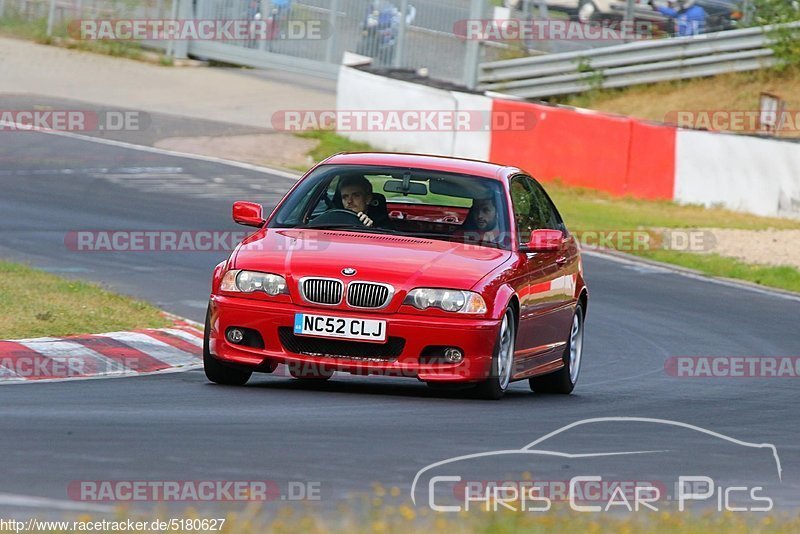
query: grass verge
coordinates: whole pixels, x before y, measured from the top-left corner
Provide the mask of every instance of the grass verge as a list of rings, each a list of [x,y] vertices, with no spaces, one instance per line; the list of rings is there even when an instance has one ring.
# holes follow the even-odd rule
[[[319,162],[332,155],[341,152],[378,151],[368,143],[353,141],[338,134],[332,130],[312,130],[295,134],[301,138],[318,140],[318,145],[306,154],[311,157],[315,163]]]
[[[44,336],[60,336],[89,333],[99,333],[150,327],[154,328],[167,326],[171,323],[162,316],[159,310],[150,304],[111,292],[91,283],[66,279],[23,265],[0,260],[0,339],[14,339]]]
[[[606,193],[580,188],[567,187],[556,182],[549,182],[544,185],[570,228],[577,230],[612,230],[646,228],[730,228],[756,230],[772,228],[777,229],[800,229],[800,221],[796,220],[764,217],[717,208],[707,208],[697,205],[683,205],[670,201],[655,201],[613,197]]]
[[[377,498],[361,512],[354,512],[349,505],[341,505],[337,514],[326,514],[316,510],[285,506],[276,510],[267,510],[253,504],[241,511],[210,515],[191,509],[184,512],[182,521],[196,522],[201,527],[203,518],[216,517],[224,520],[222,532],[234,532],[244,534],[267,532],[292,534],[298,532],[319,534],[326,533],[377,533],[382,534],[431,533],[455,534],[466,533],[487,534],[583,532],[587,533],[704,534],[710,532],[722,532],[734,534],[797,532],[800,527],[800,516],[781,514],[714,512],[697,513],[668,511],[631,513],[578,513],[556,504],[548,512],[525,512],[504,510],[501,506],[497,511],[488,512],[481,509],[467,512],[449,513],[435,513],[425,507],[414,507],[409,504],[390,505]],[[163,513],[133,519],[151,524],[153,520],[170,522],[176,516]],[[87,515],[77,518],[83,522],[98,520]],[[127,515],[123,510],[114,520],[125,521]],[[64,532],[78,532],[83,530],[68,530]]]
[[[800,67],[791,67],[782,70],[770,69],[748,72],[726,74],[718,76],[636,86],[619,89],[596,89],[581,94],[551,99],[555,102],[601,111],[620,114],[658,121],[662,121],[680,111],[758,111],[760,92],[767,92],[781,96],[786,102],[786,109],[793,113],[800,108]],[[784,137],[800,137],[800,128],[796,126],[780,133]],[[737,131],[737,124],[732,124],[732,131]]]
[[[583,189],[566,187],[557,183],[549,183],[546,187],[560,211],[570,229],[576,231],[609,231],[672,228],[730,228],[750,230],[783,229],[800,229],[800,221],[795,220],[763,217],[717,208],[707,208],[695,205],[682,205],[668,201],[651,201],[626,198],[615,198],[604,193]],[[671,264],[696,270],[709,275],[743,280],[774,288],[800,292],[800,271],[790,266],[752,265],[735,259],[714,254],[703,254],[670,250],[637,250],[633,248],[624,252]]]
[[[47,20],[43,18],[30,20],[12,15],[0,18],[0,36],[29,40],[42,44],[58,46],[69,49],[85,51],[100,54],[137,60],[144,60],[146,53],[137,42],[126,41],[104,40],[81,40],[72,38],[68,35],[66,23],[57,25],[53,28],[52,36],[48,36],[46,31]],[[158,65],[169,66],[173,64],[173,59],[158,53]]]
[[[800,271],[790,266],[772,266],[748,264],[733,258],[723,257],[716,254],[702,254],[664,250],[639,251],[635,254],[651,259],[692,269],[714,276],[742,280],[769,287],[793,291],[800,293]]]

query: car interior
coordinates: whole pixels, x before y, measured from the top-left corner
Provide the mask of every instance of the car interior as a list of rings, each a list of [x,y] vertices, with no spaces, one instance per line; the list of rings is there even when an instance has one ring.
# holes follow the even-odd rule
[[[450,236],[457,236],[469,228],[468,221],[469,213],[475,199],[495,197],[490,189],[480,184],[477,178],[450,178],[445,176],[415,177],[401,171],[396,174],[339,174],[332,178],[316,203],[308,218],[309,225],[313,226],[316,221],[330,223],[333,219],[326,215],[333,210],[344,210],[338,185],[348,176],[357,176],[366,178],[372,186],[372,198],[366,214],[375,222],[376,227],[389,229],[399,233]],[[317,219],[325,213],[325,218]],[[345,218],[338,218],[342,223]]]

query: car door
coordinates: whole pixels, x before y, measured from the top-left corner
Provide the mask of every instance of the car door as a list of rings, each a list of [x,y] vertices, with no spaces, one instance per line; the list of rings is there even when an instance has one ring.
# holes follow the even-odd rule
[[[561,248],[553,252],[520,252],[523,266],[517,290],[520,301],[520,312],[518,336],[516,350],[516,366],[515,373],[518,377],[538,372],[547,367],[560,365],[561,355],[566,344],[574,308],[579,256],[575,240],[567,231],[559,213],[542,187],[527,175],[517,175],[509,182],[519,244],[528,243],[532,231],[538,229],[555,229],[564,232]]]

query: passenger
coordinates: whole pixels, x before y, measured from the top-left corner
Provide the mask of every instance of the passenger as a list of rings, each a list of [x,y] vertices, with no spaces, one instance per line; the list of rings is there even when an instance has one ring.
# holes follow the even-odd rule
[[[485,199],[474,199],[464,224],[460,230],[456,232],[457,237],[463,237],[472,242],[487,243],[499,243],[501,238],[498,226],[498,212],[495,203],[491,198]]]

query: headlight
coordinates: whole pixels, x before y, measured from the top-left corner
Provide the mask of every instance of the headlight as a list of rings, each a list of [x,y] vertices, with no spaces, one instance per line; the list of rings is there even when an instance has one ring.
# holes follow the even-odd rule
[[[415,307],[422,310],[432,307],[440,308],[445,311],[472,314],[480,314],[486,312],[486,305],[481,295],[473,292],[467,291],[447,289],[423,288],[418,288],[409,292],[404,301],[404,303]]]
[[[273,274],[242,270],[230,270],[225,273],[219,289],[223,291],[250,293],[257,291],[262,291],[271,296],[275,296],[279,294],[288,294],[287,286],[284,277]]]

